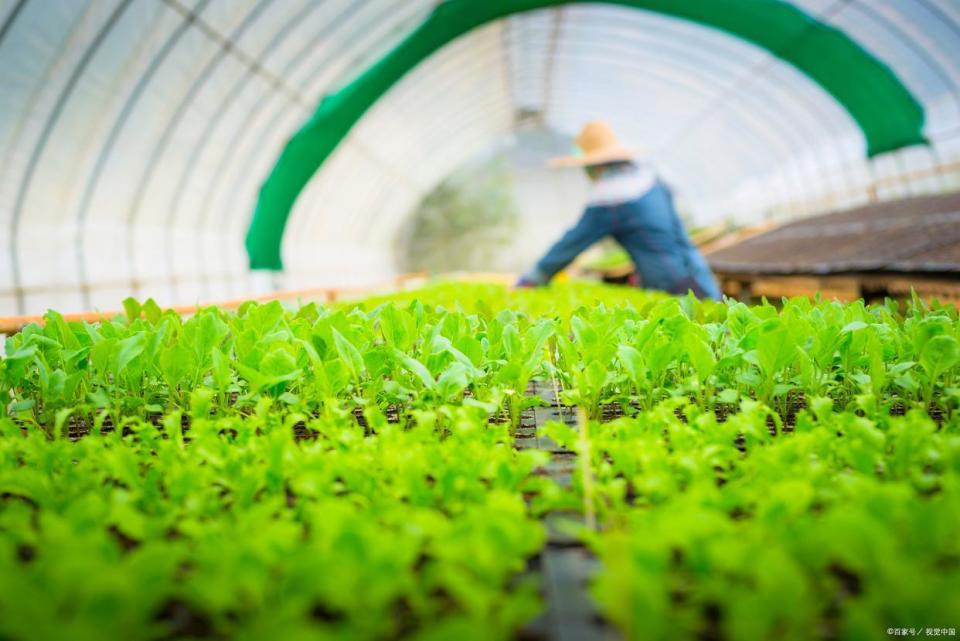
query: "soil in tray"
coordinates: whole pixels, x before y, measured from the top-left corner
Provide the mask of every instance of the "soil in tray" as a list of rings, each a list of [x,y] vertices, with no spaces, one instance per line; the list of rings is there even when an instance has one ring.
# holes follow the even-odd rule
[[[576,453],[572,452],[552,452],[550,461],[543,466],[536,469],[533,473],[540,476],[560,476],[572,474],[576,469]]]
[[[785,412],[781,407],[776,410],[783,424],[782,432],[786,433],[794,431],[798,412],[807,407],[806,397],[800,392],[791,392],[785,403]],[[67,438],[75,441],[89,434],[94,427],[89,417],[73,415],[68,420],[65,426]],[[601,422],[609,422],[627,416],[636,416],[642,411],[635,402],[630,402],[628,413],[624,411],[624,406],[619,403],[606,404],[602,408]],[[569,424],[576,424],[576,407],[553,402],[540,409],[553,412],[545,420],[561,420]],[[523,411],[516,437],[523,439],[536,437],[536,408],[529,408]],[[738,408],[734,405],[717,403],[713,409],[718,421],[723,422],[736,413]],[[931,402],[926,413],[941,427],[945,419],[943,411],[936,402]],[[316,433],[307,429],[303,423],[294,426],[295,437],[299,440],[316,438]],[[400,409],[392,404],[384,412],[389,423],[401,423]],[[371,434],[361,408],[355,407],[352,412],[358,424],[364,428],[367,434]],[[894,403],[890,410],[890,416],[903,416],[908,410],[904,403]],[[158,428],[162,429],[164,416],[158,413],[147,414],[146,419]],[[509,423],[509,416],[505,410],[489,418],[491,423]],[[115,430],[112,419],[108,416],[103,422],[102,432],[109,433]],[[181,427],[185,433],[190,429],[191,417],[185,413],[181,417]],[[776,435],[778,430],[772,417],[768,417],[767,425],[772,435]],[[679,408],[675,413],[680,420],[687,420]],[[131,429],[124,427],[124,436],[132,434]],[[21,424],[22,429],[29,429],[25,424]],[[211,410],[211,416],[215,415],[215,410]]]
[[[179,600],[174,599],[167,602],[160,608],[155,617],[155,621],[164,625],[169,632],[167,639],[189,638],[206,639],[221,638],[215,632],[210,618],[187,603]]]
[[[808,407],[805,395],[801,392],[794,391],[789,394],[785,403],[776,403],[772,409],[781,419],[783,433],[792,432],[795,428],[797,416],[800,411]],[[601,408],[601,423],[613,421],[623,417],[636,417],[643,411],[635,402],[631,402],[629,406],[631,411],[625,412],[622,404],[618,403],[605,404]],[[716,403],[713,408],[714,413],[718,422],[725,422],[729,417],[738,413],[738,407],[733,404]],[[931,402],[927,408],[927,415],[941,427],[945,418],[943,411],[936,402]],[[902,416],[906,414],[907,406],[901,403],[894,403],[890,409],[890,416]],[[774,419],[768,416],[767,425],[771,435],[776,435],[777,431]],[[678,419],[685,422],[687,419],[681,408],[677,408],[674,412]],[[563,406],[563,415],[569,413],[574,414],[577,409],[567,406]],[[785,405],[785,409],[775,405]],[[696,401],[691,398],[691,403]]]
[[[536,426],[524,426],[522,425],[516,429],[515,433],[515,437],[519,439],[528,438],[534,438],[536,435]]]

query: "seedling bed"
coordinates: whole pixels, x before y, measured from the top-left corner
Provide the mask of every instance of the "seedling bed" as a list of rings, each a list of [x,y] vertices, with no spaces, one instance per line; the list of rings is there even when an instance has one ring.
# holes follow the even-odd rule
[[[20,641],[55,638],[296,638],[398,639],[408,637],[509,640],[519,629],[538,640],[616,634],[633,639],[867,638],[924,619],[941,626],[960,603],[960,496],[957,457],[960,339],[956,310],[915,301],[905,308],[791,300],[775,307],[712,303],[579,285],[524,292],[458,284],[332,308],[247,305],[234,314],[207,308],[188,319],[128,300],[126,317],[94,325],[70,324],[56,314],[10,338],[0,362],[0,396],[9,399],[0,418],[0,636]]]

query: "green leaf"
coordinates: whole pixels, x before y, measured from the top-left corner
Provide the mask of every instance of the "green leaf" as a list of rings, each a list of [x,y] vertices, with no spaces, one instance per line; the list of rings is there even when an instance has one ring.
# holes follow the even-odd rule
[[[26,375],[27,369],[30,363],[37,357],[39,350],[36,345],[30,345],[14,347],[12,340],[8,340],[5,346],[6,355],[2,362],[2,368],[0,371],[3,375],[3,384],[8,387],[14,387],[18,385]]]
[[[586,388],[584,391],[591,395],[598,395],[602,389],[606,378],[606,369],[600,361],[592,360],[585,369],[583,378]]]
[[[716,366],[717,360],[712,350],[705,340],[698,336],[690,332],[685,332],[683,340],[683,345],[687,356],[697,374],[697,378],[702,386],[712,374]]]
[[[194,348],[196,353],[201,362],[206,361],[210,356],[213,349],[219,346],[229,331],[228,325],[213,311],[206,310],[189,321],[195,323]]]
[[[843,334],[851,333],[858,330],[866,328],[868,325],[862,321],[854,321],[847,324],[842,328],[840,333]]]
[[[145,332],[138,332],[132,336],[117,343],[116,348],[116,373],[122,373],[144,350],[147,341]]]
[[[191,391],[190,398],[190,412],[192,417],[196,419],[208,418],[211,413],[213,396],[212,391],[207,388],[199,387]]]
[[[339,332],[334,328],[331,327],[331,331],[336,350],[354,380],[359,380],[360,376],[364,369],[363,359],[358,349],[351,343]]]
[[[81,344],[61,314],[49,309],[45,316],[47,322],[47,326],[55,329],[62,346],[68,350],[80,350]]]
[[[10,408],[10,412],[15,414],[20,412],[24,412],[29,410],[33,408],[36,404],[35,399],[23,399],[15,402],[11,404]]]
[[[724,404],[734,404],[738,402],[740,397],[738,391],[735,389],[729,388],[720,392],[717,396],[717,401]]]
[[[665,372],[675,359],[680,346],[665,335],[659,335],[655,340],[648,343],[647,360],[648,365],[651,371],[657,376]]]
[[[225,392],[231,381],[231,371],[228,357],[218,348],[215,347],[211,352],[212,370],[211,371],[214,383],[220,392]]]
[[[160,370],[170,387],[177,387],[186,381],[187,377],[195,371],[195,356],[192,351],[178,343],[161,351],[159,361]]]
[[[526,346],[528,357],[523,367],[524,372],[529,376],[537,370],[543,360],[544,356],[543,352],[547,341],[554,333],[554,326],[552,322],[546,320],[540,322],[528,329],[524,337],[524,342]]]
[[[522,352],[522,343],[520,335],[515,325],[511,324],[504,327],[501,342],[504,354],[508,361],[519,358]]]
[[[476,368],[470,358],[452,345],[452,344],[445,336],[437,335],[432,339],[430,352],[432,355],[445,353],[451,356],[465,368],[468,372],[475,372]]]
[[[437,389],[441,398],[448,402],[461,393],[469,385],[468,370],[462,363],[454,362],[449,365],[448,368],[441,373],[437,381]]]
[[[104,338],[94,344],[91,349],[90,354],[91,362],[99,374],[115,373],[114,360],[117,341],[113,338]]]
[[[580,345],[581,350],[589,350],[595,346],[599,340],[599,336],[594,328],[579,316],[574,316],[570,318],[570,323],[575,339]]]
[[[766,322],[758,336],[756,350],[758,364],[765,377],[771,377],[793,361],[796,350],[796,344],[785,325],[779,320]]]
[[[638,387],[643,376],[644,368],[643,360],[642,356],[638,350],[626,344],[623,344],[618,347],[618,358],[631,379]]]
[[[131,296],[122,301],[122,304],[129,322],[131,323],[141,318],[142,308],[139,302]]]
[[[293,405],[297,404],[300,400],[298,396],[290,392],[285,392],[279,396],[278,400],[288,405]]]
[[[938,378],[940,374],[955,366],[960,360],[960,342],[953,336],[943,334],[935,336],[926,342],[922,350],[919,361],[921,365],[932,379]]]
[[[564,448],[572,451],[576,450],[578,439],[578,432],[566,424],[555,421],[547,421],[543,427],[544,434],[555,441]]]
[[[416,376],[424,387],[429,390],[434,390],[436,387],[436,382],[428,369],[418,360],[394,348],[392,352],[394,356],[405,368]]]
[[[300,372],[296,359],[286,344],[279,344],[270,349],[264,356],[261,361],[259,371],[270,379],[276,382],[293,380]]]
[[[400,349],[408,349],[406,326],[403,321],[402,315],[403,313],[391,304],[387,304],[379,308],[378,324],[386,345]]]
[[[162,310],[156,302],[151,298],[150,298],[142,304],[141,308],[144,318],[152,325],[156,325],[160,320],[162,316]]]
[[[484,356],[482,343],[473,336],[465,335],[459,337],[454,344],[456,348],[468,358],[475,367],[479,367],[483,364]]]

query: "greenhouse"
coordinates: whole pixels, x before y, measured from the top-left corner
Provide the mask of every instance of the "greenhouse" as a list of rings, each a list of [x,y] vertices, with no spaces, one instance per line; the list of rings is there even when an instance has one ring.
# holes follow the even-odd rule
[[[0,395],[0,641],[227,640],[853,640],[956,635],[960,622],[960,2],[936,0],[0,0]]]

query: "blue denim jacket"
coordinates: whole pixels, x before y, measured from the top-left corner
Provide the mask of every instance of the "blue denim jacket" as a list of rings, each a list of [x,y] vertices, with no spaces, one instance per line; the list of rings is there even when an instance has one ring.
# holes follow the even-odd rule
[[[569,230],[523,278],[535,284],[544,284],[592,244],[610,235],[628,252],[642,280],[642,287],[683,295],[690,289],[700,298],[721,299],[721,293],[714,277],[701,253],[690,241],[673,205],[672,194],[663,183],[657,182],[654,187],[637,199],[617,204],[588,206],[576,226]]]

